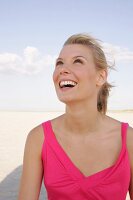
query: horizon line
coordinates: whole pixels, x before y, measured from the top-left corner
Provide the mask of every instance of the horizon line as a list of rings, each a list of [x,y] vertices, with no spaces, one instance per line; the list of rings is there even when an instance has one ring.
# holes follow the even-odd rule
[[[66,110],[20,110],[22,109],[18,110],[13,110],[11,109],[7,110],[9,109],[5,110],[7,109],[3,110],[0,109],[0,112],[63,112]],[[109,109],[108,108],[107,113],[110,112],[133,112],[133,109]]]

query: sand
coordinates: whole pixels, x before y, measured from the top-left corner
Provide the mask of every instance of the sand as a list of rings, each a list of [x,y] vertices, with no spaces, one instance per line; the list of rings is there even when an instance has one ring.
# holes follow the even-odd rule
[[[27,135],[32,128],[38,125],[44,121],[51,119],[63,113],[59,112],[0,112],[0,200],[13,200],[17,199],[17,197],[19,182],[21,174],[23,157],[23,154],[25,142]],[[122,112],[109,112],[108,115],[117,119],[121,121],[124,121],[129,123],[129,125],[133,127],[133,112],[124,112],[120,111]],[[46,194],[44,187],[42,187],[41,195],[40,196],[40,200],[45,200],[47,199]],[[127,199],[129,199],[128,196]]]

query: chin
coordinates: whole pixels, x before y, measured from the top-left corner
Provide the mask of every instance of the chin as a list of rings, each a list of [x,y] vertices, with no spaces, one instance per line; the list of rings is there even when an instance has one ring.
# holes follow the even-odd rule
[[[58,96],[59,101],[60,101],[65,104],[69,104],[75,102],[77,100],[75,99],[71,97],[72,98],[68,97],[60,97]]]

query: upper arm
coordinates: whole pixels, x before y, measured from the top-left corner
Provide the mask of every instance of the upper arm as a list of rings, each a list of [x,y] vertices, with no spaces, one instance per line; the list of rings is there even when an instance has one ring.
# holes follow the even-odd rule
[[[131,177],[129,191],[130,196],[131,200],[133,200],[133,128],[129,127],[127,137],[127,144],[129,156],[131,169]]]
[[[21,179],[19,195],[18,200],[38,200],[41,186],[43,175],[43,168],[41,156],[43,140],[43,133],[41,125],[31,130],[27,137],[25,146],[23,162],[23,167]]]

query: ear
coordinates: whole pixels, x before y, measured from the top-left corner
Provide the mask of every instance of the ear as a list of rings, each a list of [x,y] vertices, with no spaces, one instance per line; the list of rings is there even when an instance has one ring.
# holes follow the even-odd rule
[[[97,79],[96,84],[98,86],[102,86],[107,80],[107,71],[105,70],[99,70],[97,75]]]

